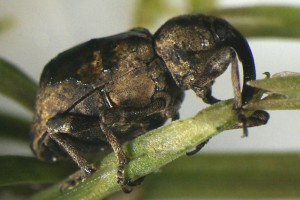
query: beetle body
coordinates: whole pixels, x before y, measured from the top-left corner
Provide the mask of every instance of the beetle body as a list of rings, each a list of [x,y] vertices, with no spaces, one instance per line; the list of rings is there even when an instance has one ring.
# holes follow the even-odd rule
[[[167,119],[176,115],[180,104],[183,99],[183,90],[178,88],[166,70],[160,59],[155,56],[150,33],[144,30],[132,30],[132,31],[111,37],[92,40],[60,54],[47,65],[42,74],[36,102],[36,113],[33,124],[33,139],[32,147],[38,158],[45,160],[55,160],[66,155],[61,150],[56,142],[51,139],[49,132],[59,132],[78,140],[73,142],[99,143],[104,146],[107,142],[99,126],[99,118],[110,115],[119,119],[113,119],[113,132],[122,140],[134,137],[154,128],[161,126]],[[140,117],[127,116],[138,119],[126,119],[126,116],[116,116],[125,112],[132,112],[147,108],[156,99],[162,99],[168,104],[159,110]],[[109,116],[104,120],[111,120]]]
[[[188,15],[176,17],[168,21],[153,35],[143,28],[134,29],[114,36],[91,40],[75,47],[60,54],[46,65],[41,76],[36,102],[34,119],[32,127],[32,149],[39,159],[51,161],[70,156],[84,172],[86,177],[94,170],[81,155],[92,146],[100,147],[111,146],[117,155],[120,166],[118,170],[118,182],[125,191],[125,184],[123,168],[128,161],[126,156],[119,146],[122,141],[129,140],[162,125],[169,118],[174,120],[178,118],[178,112],[184,96],[184,90],[191,89],[207,103],[214,103],[219,101],[211,95],[211,88],[215,79],[224,72],[227,68],[236,58],[236,52],[243,65],[244,77],[242,100],[244,104],[250,99],[253,93],[252,89],[245,85],[245,81],[255,79],[255,69],[252,54],[247,42],[235,29],[222,19],[210,16],[200,15]]]

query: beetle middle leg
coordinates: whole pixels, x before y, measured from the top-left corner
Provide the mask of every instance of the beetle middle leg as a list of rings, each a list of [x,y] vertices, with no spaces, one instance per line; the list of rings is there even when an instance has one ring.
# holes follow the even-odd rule
[[[117,172],[117,182],[121,187],[123,191],[127,193],[132,191],[125,186],[129,186],[139,184],[143,179],[143,178],[133,182],[125,179],[124,169],[125,165],[129,162],[129,159],[124,152],[121,147],[120,143],[115,135],[110,128],[113,124],[117,123],[121,124],[124,123],[128,123],[136,120],[156,113],[165,109],[167,104],[168,104],[167,100],[164,95],[160,96],[147,106],[142,108],[113,108],[106,113],[103,113],[102,119],[101,119],[99,124],[103,133],[105,136],[107,141],[111,146],[117,157],[119,164]]]
[[[83,175],[74,178],[70,181],[71,185],[67,183],[62,186],[66,188],[73,185],[87,177],[91,175],[95,170],[88,162],[85,158],[82,157],[76,147],[70,140],[70,138],[75,138],[78,140],[89,142],[105,141],[106,140],[112,147],[117,156],[119,161],[118,176],[118,183],[121,185],[124,192],[131,192],[125,186],[126,184],[124,178],[124,172],[123,167],[129,162],[125,154],[122,150],[119,141],[106,125],[101,121],[101,118],[97,117],[92,117],[79,115],[65,114],[59,114],[47,121],[47,130],[49,133],[50,138],[54,140],[59,146],[63,148],[66,152],[73,160],[79,167],[83,171]],[[101,134],[102,132],[105,137]]]
[[[129,160],[122,149],[121,146],[120,142],[118,140],[111,130],[110,130],[101,120],[99,124],[108,142],[111,146],[117,157],[119,164],[117,172],[117,181],[118,183],[121,187],[123,191],[127,193],[131,192],[131,190],[126,188],[127,183],[126,182],[124,174],[124,167],[129,161]]]
[[[198,152],[209,142],[210,138],[206,140],[196,146],[195,149],[188,152],[186,152],[186,154],[187,156],[191,156],[197,153]]]

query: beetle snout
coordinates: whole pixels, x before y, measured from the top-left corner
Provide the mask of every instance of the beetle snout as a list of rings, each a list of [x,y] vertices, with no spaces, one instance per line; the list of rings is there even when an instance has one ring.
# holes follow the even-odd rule
[[[241,61],[243,69],[243,81],[242,98],[243,104],[246,104],[252,97],[254,92],[254,88],[251,87],[246,84],[247,81],[254,80],[256,79],[256,75],[254,59],[249,45],[245,38],[236,30],[233,27],[231,30],[231,35],[229,39],[228,38],[230,46],[236,51],[236,52],[240,61]]]

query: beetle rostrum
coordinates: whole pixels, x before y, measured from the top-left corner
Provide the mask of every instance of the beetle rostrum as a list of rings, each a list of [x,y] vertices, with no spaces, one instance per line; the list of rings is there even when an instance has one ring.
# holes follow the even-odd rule
[[[217,17],[197,14],[198,15],[186,15],[173,18],[168,21],[153,35],[146,29],[138,28],[113,36],[91,40],[70,49],[59,54],[46,65],[42,73],[36,99],[35,112],[31,133],[32,139],[31,148],[39,160],[54,161],[64,158],[71,158],[83,172],[83,178],[93,173],[94,169],[84,157],[88,151],[97,151],[103,147],[109,146],[114,150],[119,162],[117,180],[123,190],[128,192],[127,181],[124,176],[124,166],[130,161],[120,147],[122,142],[129,140],[163,125],[168,118],[175,120],[179,118],[178,112],[184,97],[184,90],[191,89],[207,103],[211,104],[220,101],[213,96],[211,91],[214,80],[224,72],[230,64],[237,65],[237,55],[243,66],[243,89],[240,98],[235,98],[239,103],[237,109],[250,100],[253,94],[253,89],[245,84],[246,81],[255,79],[255,68],[252,53],[246,40],[237,30],[224,20]],[[239,87],[239,83],[233,85]],[[236,91],[240,91],[238,87]]]

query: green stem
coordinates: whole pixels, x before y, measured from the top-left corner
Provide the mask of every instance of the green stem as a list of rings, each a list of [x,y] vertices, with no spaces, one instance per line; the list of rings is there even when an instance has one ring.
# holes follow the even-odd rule
[[[179,120],[145,134],[124,145],[123,148],[131,161],[125,168],[127,178],[131,180],[135,180],[153,172],[172,161],[183,155],[198,144],[206,140],[229,127],[237,121],[231,100],[216,104],[205,109],[198,113],[195,117],[183,120]],[[35,195],[32,199],[101,199],[121,189],[116,181],[117,161],[115,155],[112,153],[105,158],[96,172],[79,185],[71,189],[60,192],[60,183]]]

